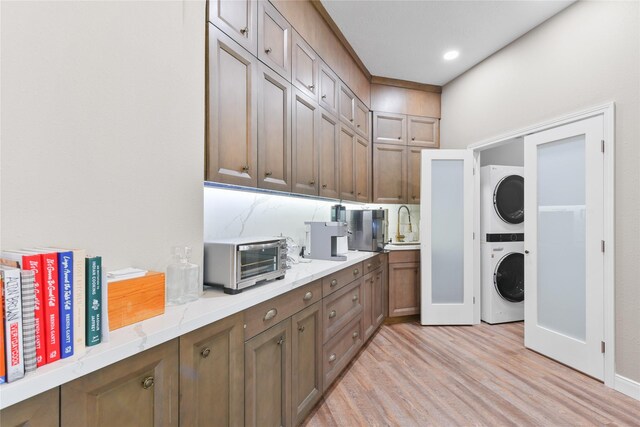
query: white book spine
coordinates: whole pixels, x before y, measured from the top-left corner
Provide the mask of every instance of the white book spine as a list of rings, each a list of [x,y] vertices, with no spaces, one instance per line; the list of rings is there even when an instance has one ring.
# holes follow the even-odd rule
[[[12,268],[2,268],[3,280],[5,335],[5,344],[6,362],[7,382],[11,382],[24,377],[24,360],[22,336],[22,313],[21,290],[20,270]]]

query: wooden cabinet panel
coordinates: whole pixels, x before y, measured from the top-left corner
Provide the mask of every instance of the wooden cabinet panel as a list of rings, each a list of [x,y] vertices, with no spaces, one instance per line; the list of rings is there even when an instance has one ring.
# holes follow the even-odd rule
[[[385,299],[384,292],[385,288],[384,277],[387,270],[380,266],[377,270],[371,272],[363,277],[363,313],[362,317],[363,321],[364,338],[365,342],[375,331],[384,319],[384,309]]]
[[[342,289],[323,299],[323,313],[324,341],[326,342],[334,336],[342,327],[360,314],[363,310],[362,285],[362,279],[359,279]]]
[[[253,338],[245,343],[245,426],[291,426],[291,329],[291,318],[287,319]]]
[[[318,98],[318,74],[319,58],[315,52],[295,30],[293,30],[292,41],[292,83],[306,95],[310,97],[317,102]]]
[[[374,273],[373,272],[364,276],[362,280],[362,293],[363,303],[362,322],[364,337],[365,342],[369,336],[373,333],[374,329],[373,311],[374,285]]]
[[[319,66],[319,104],[333,115],[338,116],[338,98],[340,81],[336,74],[322,61],[320,61]]]
[[[417,314],[420,312],[420,263],[407,262],[409,263],[389,263],[389,317],[403,316]]]
[[[242,426],[244,422],[244,344],[243,313],[238,313],[180,337],[180,426]]]
[[[369,202],[371,198],[371,146],[368,140],[359,136],[356,136],[354,152],[355,163],[354,164],[356,195],[356,200],[360,202]]]
[[[422,148],[418,147],[413,147],[409,146],[407,153],[408,157],[407,162],[408,166],[407,193],[407,202],[411,204],[420,204],[421,170],[421,156]]]
[[[339,156],[340,145],[339,144],[339,123],[336,117],[331,114],[322,108],[320,109],[319,138],[319,175],[320,183],[319,195],[325,197],[338,199],[340,195],[339,190],[340,179],[339,168],[340,161]]]
[[[406,116],[402,114],[388,113],[376,112],[373,113],[373,143],[382,143],[406,145],[407,141]]]
[[[256,59],[218,29],[209,25],[209,96],[207,162],[207,180],[238,185],[257,186],[257,101],[255,79],[257,72]]]
[[[265,65],[261,63],[259,67],[258,91],[258,187],[291,192],[291,174],[291,85],[283,78]]]
[[[224,32],[238,43],[245,49],[255,56],[257,56],[257,0],[236,0],[232,1],[224,0],[208,0],[209,16],[209,21]]]
[[[354,109],[354,117],[355,129],[357,133],[364,137],[368,140],[370,135],[370,116],[368,107],[363,103],[356,99]]]
[[[407,168],[406,147],[397,145],[383,144],[373,144],[373,201],[377,203],[405,203],[406,199],[406,184]]]
[[[127,359],[94,372],[61,386],[61,424],[68,427],[83,426],[178,426],[178,338],[140,353]]]
[[[259,33],[258,42],[258,58],[286,79],[291,81],[291,26],[269,1],[265,0],[258,0],[258,29]]]
[[[292,425],[299,425],[319,400],[322,394],[322,321],[321,317],[322,311],[322,303],[318,302],[293,316],[292,317],[292,356],[291,360],[292,376],[291,394],[292,398]]]
[[[57,387],[3,409],[0,413],[0,424],[4,427],[24,427],[28,426],[49,427],[60,426],[60,420],[59,416],[60,410],[60,389]]]
[[[398,250],[394,251],[390,251],[388,255],[389,259],[389,264],[396,263],[420,263],[420,250]]]
[[[344,200],[356,200],[355,190],[356,190],[354,163],[355,131],[348,126],[341,124],[340,129],[340,198]]]
[[[339,94],[339,116],[341,120],[348,124],[353,125],[355,120],[355,96],[351,90],[344,84],[340,83]]]
[[[408,116],[408,136],[410,145],[418,146],[428,148],[439,148],[439,120],[435,118],[414,116]]]
[[[322,284],[323,296],[326,297],[332,293],[342,288],[348,284],[359,278],[363,275],[363,263],[359,263],[343,269],[335,273],[326,276],[322,278]]]
[[[385,304],[386,296],[385,298],[387,267],[379,268],[374,274],[373,286],[372,290],[373,294],[372,303],[373,332],[384,321],[385,311]],[[367,333],[365,338],[368,338]]]
[[[363,335],[362,320],[361,316],[357,316],[352,322],[347,325],[335,336],[323,346],[323,391],[326,391],[341,372],[350,362],[362,345],[363,341]]]
[[[292,162],[292,191],[296,193],[317,195],[319,187],[318,182],[318,163],[319,108],[317,103],[296,89],[293,91],[292,112],[292,145],[293,149]]]

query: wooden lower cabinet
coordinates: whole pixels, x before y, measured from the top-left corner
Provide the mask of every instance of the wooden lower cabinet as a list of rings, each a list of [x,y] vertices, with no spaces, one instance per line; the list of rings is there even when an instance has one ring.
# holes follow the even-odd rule
[[[180,426],[242,426],[244,422],[244,313],[238,313],[180,337]]]
[[[120,427],[133,426],[178,426],[178,339],[174,339],[119,362],[82,377],[61,386],[61,425],[66,427],[83,426],[116,426]]]
[[[292,425],[291,412],[291,318],[287,319],[259,334],[245,342],[245,426],[282,426],[286,427]]]
[[[60,395],[59,388],[55,388],[21,402],[15,404],[0,411],[0,424],[4,427],[32,426],[53,427],[59,425]]]
[[[409,251],[393,251],[389,253],[388,296],[388,313],[389,317],[394,317],[412,315],[420,313],[420,251],[416,250]]]
[[[359,315],[343,328],[324,345],[323,350],[323,385],[325,392],[342,371],[349,363],[357,353],[363,343],[363,329],[362,316]]]
[[[384,278],[385,270],[381,267],[376,270],[366,275],[363,279],[363,323],[364,337],[365,341],[371,336],[384,319]]]

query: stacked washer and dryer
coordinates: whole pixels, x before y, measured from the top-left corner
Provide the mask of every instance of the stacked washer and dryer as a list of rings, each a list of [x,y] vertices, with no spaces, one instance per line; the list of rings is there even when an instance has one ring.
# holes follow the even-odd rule
[[[481,298],[481,320],[491,324],[524,320],[524,174],[523,167],[491,165],[481,167],[481,224],[482,240],[481,247],[482,269]]]

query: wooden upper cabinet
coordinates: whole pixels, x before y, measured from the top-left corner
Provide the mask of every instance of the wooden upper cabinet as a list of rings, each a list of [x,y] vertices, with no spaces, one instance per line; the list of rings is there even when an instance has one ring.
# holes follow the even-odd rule
[[[318,72],[320,59],[315,52],[297,32],[293,29],[292,42],[292,83],[306,95],[310,97],[317,102],[318,96]]]
[[[421,153],[423,149],[419,147],[411,147],[411,146],[407,148],[408,150],[408,162],[407,197],[407,202],[410,204],[420,204],[421,168]]]
[[[257,56],[258,37],[257,24],[257,0],[208,0],[209,16],[209,21],[224,32],[238,43],[245,49],[255,56]]]
[[[178,375],[178,338],[152,348],[136,355],[65,384],[61,386],[61,425],[70,427],[81,426],[109,427],[114,426],[178,426]]]
[[[316,102],[309,98],[298,90],[293,90],[292,113],[292,191],[301,194],[317,195],[319,186],[318,181],[318,152],[319,108]]]
[[[339,97],[338,94],[340,83],[339,79],[335,73],[322,61],[320,61],[319,66],[319,104],[333,115],[338,116],[338,101]]]
[[[407,116],[403,114],[376,112],[373,113],[373,143],[380,143],[407,145],[407,129],[406,124]]]
[[[406,147],[388,144],[373,144],[373,202],[378,203],[406,203],[406,186],[407,166]]]
[[[292,27],[268,0],[259,0],[258,3],[258,58],[286,79],[291,81],[291,37]]]
[[[340,128],[339,140],[340,148],[340,199],[356,201],[356,189],[354,165],[355,163],[354,153],[355,139],[355,132],[351,127],[341,123]]]
[[[340,83],[339,92],[339,111],[340,119],[349,124],[353,126],[355,119],[355,96],[351,90],[344,84]]]
[[[290,192],[292,187],[291,174],[291,86],[289,82],[265,65],[261,63],[259,67],[258,91],[258,187]]]
[[[408,144],[428,148],[439,148],[439,120],[435,118],[415,116],[408,116]]]
[[[207,155],[207,180],[238,185],[257,186],[257,101],[256,90],[257,60],[221,31],[210,25],[209,30],[209,97]]]
[[[60,425],[59,415],[60,405],[60,389],[57,387],[10,406],[0,411],[0,422],[3,427],[24,427],[28,426],[49,427],[56,427]]]
[[[359,136],[356,136],[354,155],[355,160],[354,165],[355,178],[356,196],[356,200],[362,202],[369,202],[371,199],[371,147],[368,140]]]
[[[320,182],[319,195],[324,197],[340,199],[339,189],[340,181],[339,166],[340,162],[339,155],[340,151],[339,138],[339,130],[340,126],[337,118],[321,108],[320,110],[319,137],[319,178]]]
[[[366,138],[369,139],[370,133],[370,123],[371,121],[368,107],[363,103],[356,98],[354,105],[354,119],[355,129],[357,133]]]

